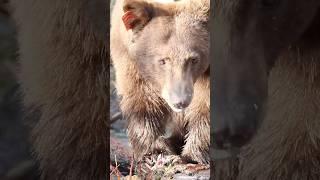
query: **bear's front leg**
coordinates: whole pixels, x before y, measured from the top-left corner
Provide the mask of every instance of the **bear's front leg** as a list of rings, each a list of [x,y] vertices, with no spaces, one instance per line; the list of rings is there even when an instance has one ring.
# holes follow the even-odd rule
[[[165,129],[162,127],[164,126],[161,117],[155,116],[147,112],[143,112],[146,114],[140,113],[136,113],[127,117],[128,121],[128,136],[134,152],[135,157],[140,160],[143,156],[151,153],[152,154],[163,152],[167,151],[167,145],[161,136],[165,133]]]
[[[187,124],[187,128],[186,143],[182,152],[182,158],[200,163],[207,164],[210,162],[209,152],[210,140],[210,84],[209,86],[210,81],[209,77],[205,76],[197,81],[194,87],[194,97],[191,103],[187,109],[185,113],[185,120]]]
[[[166,124],[170,117],[169,109],[163,105],[160,98],[154,94],[144,91],[140,88],[135,91],[131,91],[130,94],[124,94],[120,103],[124,118],[128,120],[128,136],[134,152],[134,156],[140,161],[144,155],[149,154],[171,152],[166,141],[163,137],[165,134],[165,130]]]
[[[182,155],[182,157],[188,161],[195,161],[199,163],[208,164],[210,160],[209,154],[210,138],[210,126],[209,122],[210,122],[209,112],[205,113],[197,112],[192,112],[192,115],[189,115],[188,118],[192,118],[188,120],[188,131],[186,139],[186,143],[183,150]]]

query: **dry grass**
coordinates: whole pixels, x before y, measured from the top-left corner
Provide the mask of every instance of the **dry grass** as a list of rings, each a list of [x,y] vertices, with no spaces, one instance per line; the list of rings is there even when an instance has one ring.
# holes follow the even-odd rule
[[[177,174],[181,174],[192,177],[193,176],[201,171],[210,169],[209,165],[191,164],[183,163],[179,156],[171,155],[164,155],[160,154],[158,155],[152,155],[144,158],[144,160],[140,162],[135,162],[132,155],[130,159],[126,159],[127,163],[121,163],[124,164],[130,164],[130,167],[126,169],[130,171],[126,173],[121,172],[120,168],[125,169],[125,168],[120,165],[118,156],[114,155],[114,161],[110,167],[111,172],[110,175],[115,179],[163,179],[163,178],[167,179],[171,179]],[[124,153],[119,150],[119,154]]]

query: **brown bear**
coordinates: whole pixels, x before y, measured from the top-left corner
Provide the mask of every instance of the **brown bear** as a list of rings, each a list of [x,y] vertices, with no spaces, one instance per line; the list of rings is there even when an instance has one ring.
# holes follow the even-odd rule
[[[120,0],[115,4],[111,20],[111,56],[116,74],[116,87],[120,98],[120,107],[124,116],[128,121],[128,136],[134,151],[135,157],[139,160],[148,153],[162,152],[166,154],[181,154],[184,159],[201,163],[209,163],[210,117],[210,106],[209,49],[208,17],[209,9],[209,0],[188,0],[170,3],[158,3],[151,0],[147,1],[139,0]]]
[[[11,5],[13,18],[17,24],[19,48],[19,79],[24,97],[23,102],[31,118],[39,117],[32,131],[32,141],[36,157],[39,161],[42,179],[66,179],[71,180],[106,179],[107,171],[107,158],[109,157],[107,120],[109,116],[108,106],[109,68],[107,25],[108,16],[106,13],[109,7],[108,1],[100,0],[91,1],[85,0],[54,1],[48,0],[39,1],[35,0],[11,0]]]
[[[319,34],[320,26],[319,1],[311,1],[305,2],[296,0],[290,1],[275,1],[263,0],[258,1],[215,2],[213,12],[215,13],[211,22],[214,27],[212,31],[213,40],[213,60],[219,57],[219,61],[213,61],[213,65],[217,70],[213,74],[215,84],[213,98],[219,98],[213,101],[214,110],[212,126],[218,125],[213,129],[213,140],[218,148],[227,150],[231,148],[246,145],[240,152],[239,159],[233,162],[233,168],[239,161],[239,169],[228,169],[232,172],[221,171],[225,174],[234,174],[228,179],[241,179],[274,180],[291,179],[295,180],[302,179],[320,179],[320,147],[319,124],[318,120],[320,109],[319,99],[320,85],[320,56],[319,52],[320,42]],[[221,166],[232,162],[232,158],[216,162],[217,170],[222,170]],[[234,136],[243,137],[239,146],[237,140],[232,140]],[[257,134],[251,133],[258,129]],[[229,99],[223,103],[223,99]]]

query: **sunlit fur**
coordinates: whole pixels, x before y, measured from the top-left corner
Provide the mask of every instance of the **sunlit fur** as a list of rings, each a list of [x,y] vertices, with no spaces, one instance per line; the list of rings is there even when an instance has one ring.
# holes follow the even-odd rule
[[[127,31],[121,21],[123,4],[121,0],[115,5],[111,25],[111,53],[112,59],[116,72],[116,83],[117,91],[121,99],[120,106],[125,118],[128,120],[128,135],[136,156],[139,160],[143,155],[160,149],[165,151],[170,154],[182,153],[185,158],[204,163],[209,161],[208,150],[209,152],[209,120],[209,104],[210,93],[209,84],[208,45],[208,31],[205,25],[197,26],[201,21],[206,22],[208,18],[209,1],[205,0],[201,1],[186,0],[178,3],[160,4],[152,3],[154,8],[152,10],[156,18],[145,24],[140,33],[135,34],[131,30]],[[175,51],[177,59],[182,58],[181,54],[190,52],[184,50],[187,46],[195,45],[200,48],[203,55],[199,65],[197,65],[192,78],[195,80],[193,86],[193,98],[191,104],[181,113],[176,113],[171,110],[161,93],[168,90],[165,85],[170,79],[170,74],[164,73],[166,71],[160,71],[160,64],[153,58],[144,58],[148,55],[153,57],[154,53],[165,55],[166,48],[171,47],[163,41],[162,37],[163,32],[172,29],[179,32],[181,37],[173,36],[172,39],[178,39],[183,40],[181,42],[175,41],[177,46],[168,50],[180,49],[184,52],[179,54],[177,50]],[[196,30],[200,33],[190,36],[181,32],[189,33]],[[174,22],[182,24],[167,24],[166,19],[170,20],[175,19]],[[172,136],[167,139],[164,137],[168,130]],[[175,66],[168,65],[167,68],[173,71]],[[198,39],[198,44],[194,40],[196,36]],[[128,1],[128,3],[133,3],[138,1]],[[171,45],[175,45],[173,40]]]

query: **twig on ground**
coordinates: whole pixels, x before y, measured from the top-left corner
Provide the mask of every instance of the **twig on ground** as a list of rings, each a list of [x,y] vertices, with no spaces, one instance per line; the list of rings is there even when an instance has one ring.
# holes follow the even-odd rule
[[[118,168],[120,165],[119,163],[118,165],[117,159],[115,154],[115,161],[116,165],[114,169],[111,171],[110,175],[114,174],[115,172],[115,176],[116,175],[118,180],[122,179],[121,178],[120,175],[121,177],[121,174]]]
[[[118,169],[119,165],[115,167],[114,168],[111,172],[110,174],[111,176],[114,172],[118,171]]]
[[[118,120],[122,119],[122,113],[120,112],[118,112],[112,116],[110,120],[110,124],[112,124],[116,122]]]
[[[118,167],[119,167],[118,163],[117,162],[117,158],[115,153],[115,159],[116,167]],[[117,173],[116,171],[118,179],[120,179],[119,175],[119,171],[118,168],[117,169]]]
[[[130,177],[129,180],[131,180],[131,178],[133,174],[133,171],[132,173],[133,169],[134,156],[133,154],[131,160],[130,173],[129,172]]]

